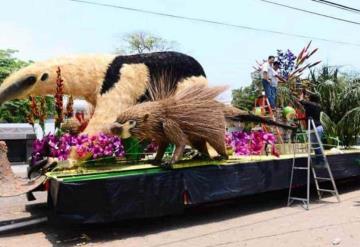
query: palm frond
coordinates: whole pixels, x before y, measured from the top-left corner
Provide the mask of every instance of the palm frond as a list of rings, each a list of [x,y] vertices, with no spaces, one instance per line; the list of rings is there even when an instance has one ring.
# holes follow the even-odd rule
[[[358,106],[345,113],[345,114],[342,118],[338,123],[337,126],[338,133],[342,138],[345,145],[349,146],[354,144],[358,135],[360,134],[360,106]]]
[[[295,97],[289,87],[285,86],[278,86],[277,91],[277,98],[280,106],[285,107],[283,106],[291,105],[295,105],[296,103],[297,98]]]
[[[323,127],[325,132],[328,136],[337,137],[337,127],[336,123],[333,122],[330,118],[325,112],[321,112],[320,117],[320,121]]]
[[[357,106],[360,106],[360,83],[354,82],[353,83],[349,83],[347,86],[339,96],[340,97],[340,101],[343,102],[344,108],[346,108],[342,110],[348,111],[350,109],[348,108],[353,108]]]

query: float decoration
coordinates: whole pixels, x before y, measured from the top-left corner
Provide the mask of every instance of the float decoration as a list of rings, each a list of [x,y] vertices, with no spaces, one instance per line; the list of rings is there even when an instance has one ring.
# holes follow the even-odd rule
[[[276,148],[275,145],[276,138],[275,138],[274,134],[262,131],[255,131],[249,132],[239,131],[235,131],[226,134],[226,139],[225,137],[227,147],[231,147],[236,155],[260,155],[265,149],[265,145],[271,145],[271,154],[279,158],[279,153]]]
[[[61,71],[60,67],[58,67],[56,72],[57,74],[56,84],[55,103],[56,114],[55,121],[55,128],[60,129],[61,125],[61,124],[63,121],[63,91],[64,87],[62,78],[61,77]]]
[[[32,125],[34,128],[35,120],[38,119],[39,123],[40,126],[44,134],[45,130],[45,120],[47,117],[46,101],[45,97],[41,96],[39,97],[29,96],[29,113],[27,117],[27,119],[28,123]]]
[[[13,172],[9,161],[7,157],[7,152],[8,150],[5,142],[1,141],[0,144],[0,197],[14,196],[23,194],[36,188],[42,184],[45,180],[45,176],[41,176],[33,180],[24,179],[16,176]]]
[[[125,153],[123,144],[120,138],[116,136],[111,136],[101,133],[100,134],[91,136],[84,134],[83,135],[75,136],[68,134],[64,134],[60,137],[52,134],[45,135],[41,140],[35,140],[33,144],[32,165],[46,157],[52,157],[61,160],[67,160],[71,152],[75,152],[76,156],[81,160],[102,158],[107,157],[113,157],[120,158],[124,157]]]

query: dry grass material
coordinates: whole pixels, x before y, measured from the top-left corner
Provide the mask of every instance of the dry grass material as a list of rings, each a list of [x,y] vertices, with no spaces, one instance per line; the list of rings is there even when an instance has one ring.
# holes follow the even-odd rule
[[[42,176],[38,178],[33,180],[23,179],[16,176],[11,169],[11,165],[7,157],[7,153],[8,149],[4,141],[0,141],[0,197],[5,197],[21,195],[33,190],[34,189],[44,182],[46,176]]]
[[[203,84],[195,85],[188,87],[176,92],[166,87],[165,78],[162,78],[162,82],[155,84],[160,86],[150,89],[152,96],[159,100],[136,105],[129,108],[118,116],[117,122],[125,128],[128,122],[132,120],[136,121],[136,125],[128,130],[121,129],[124,131],[129,131],[131,135],[141,139],[153,139],[158,143],[160,147],[172,142],[177,146],[171,163],[175,162],[181,157],[184,145],[189,145],[193,147],[208,156],[206,145],[207,141],[221,156],[226,156],[224,139],[225,133],[225,122],[224,111],[225,105],[214,99],[228,87],[208,87]],[[162,156],[161,151],[157,156],[156,160],[161,160]]]

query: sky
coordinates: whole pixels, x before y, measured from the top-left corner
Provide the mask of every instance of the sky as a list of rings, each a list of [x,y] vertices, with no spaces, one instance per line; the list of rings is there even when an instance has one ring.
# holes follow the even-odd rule
[[[0,24],[0,49],[10,48],[19,50],[18,57],[22,59],[38,61],[61,55],[85,53],[113,53],[115,49],[121,45],[121,36],[135,31],[149,32],[178,43],[177,50],[192,56],[202,63],[211,85],[228,85],[233,89],[251,84],[251,74],[256,60],[261,60],[272,54],[275,54],[277,49],[290,49],[297,54],[311,39],[274,34],[192,21],[182,20],[106,7],[88,5],[67,0],[0,0],[1,7]],[[269,4],[259,0],[224,0],[220,1],[200,0],[89,0],[91,1],[191,17],[200,18],[258,28],[352,43],[358,45],[345,45],[313,39],[312,47],[320,49],[313,57],[313,61],[320,60],[327,64],[343,66],[343,70],[360,71],[360,25],[342,22]],[[320,4],[310,0],[272,0],[275,2],[354,21],[360,22],[360,14],[349,12]],[[350,0],[334,0],[335,2],[360,9],[360,1]],[[222,98],[229,100],[231,95],[229,90]]]

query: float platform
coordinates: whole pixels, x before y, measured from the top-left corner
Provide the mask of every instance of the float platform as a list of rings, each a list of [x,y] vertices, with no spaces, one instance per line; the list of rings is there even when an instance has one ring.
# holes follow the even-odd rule
[[[84,168],[73,171],[52,172],[47,174],[49,178],[48,203],[53,209],[55,214],[65,220],[82,223],[100,223],[128,219],[152,217],[182,213],[190,205],[197,205],[249,195],[278,190],[288,189],[293,155],[283,155],[279,158],[264,156],[254,156],[230,160],[220,163],[215,162],[187,163],[180,164],[172,170],[165,170],[155,166],[145,164],[128,166],[120,165],[108,165]],[[360,175],[360,150],[353,150],[338,154],[328,154],[328,159],[335,179],[342,179]],[[305,185],[305,173],[294,178],[297,186]],[[306,165],[306,155],[298,155],[299,164]]]

